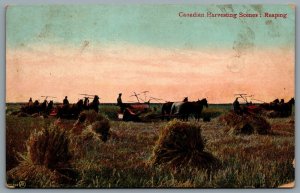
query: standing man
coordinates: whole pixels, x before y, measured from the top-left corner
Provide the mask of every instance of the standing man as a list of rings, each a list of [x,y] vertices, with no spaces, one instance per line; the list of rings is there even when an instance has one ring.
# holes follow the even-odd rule
[[[235,113],[239,114],[241,109],[240,110],[240,105],[238,100],[238,96],[233,103],[233,109]]]
[[[66,95],[63,101],[63,105],[66,106],[70,105],[69,104],[69,102]]]
[[[117,99],[117,106],[121,106],[122,105],[122,101],[121,96],[122,98],[122,93],[119,93],[119,95]]]
[[[28,106],[33,106],[33,102],[31,96],[28,103]]]
[[[119,93],[119,95],[117,99],[117,106],[121,106],[120,107],[122,113],[124,111],[124,107],[121,97],[122,97],[122,93]]]

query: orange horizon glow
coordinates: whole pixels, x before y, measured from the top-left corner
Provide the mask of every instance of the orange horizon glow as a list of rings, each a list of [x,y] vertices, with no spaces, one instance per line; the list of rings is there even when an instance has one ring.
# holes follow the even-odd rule
[[[33,45],[24,49],[16,49],[8,48],[6,56],[6,102],[26,102],[30,98],[43,100],[41,96],[48,95],[58,97],[53,100],[61,103],[65,95],[69,97],[70,102],[74,103],[83,96],[78,94],[84,93],[101,96],[100,102],[115,102],[119,92],[123,93],[123,101],[136,101],[135,97],[129,97],[135,92],[149,91],[148,96],[164,99],[166,101],[180,101],[188,95],[190,101],[207,97],[209,103],[231,103],[235,98],[234,94],[245,93],[252,95],[257,99],[268,102],[278,98],[286,101],[295,96],[295,55],[293,49],[284,48],[269,48],[249,50],[237,58],[233,50],[190,50],[168,49],[124,44],[100,46],[88,44],[90,45],[78,48],[69,46],[47,45],[49,46]]]

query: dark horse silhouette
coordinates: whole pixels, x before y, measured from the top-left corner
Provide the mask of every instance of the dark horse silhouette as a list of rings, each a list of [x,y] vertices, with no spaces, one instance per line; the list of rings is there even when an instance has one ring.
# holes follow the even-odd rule
[[[179,111],[178,113],[180,118],[185,121],[188,121],[189,115],[192,114],[193,114],[196,120],[198,121],[200,120],[200,116],[204,105],[207,109],[208,108],[208,104],[206,98],[204,98],[204,99],[193,102],[189,102],[181,103],[183,104],[179,107]]]
[[[46,113],[46,111],[48,104],[47,100],[44,100],[43,103],[42,102],[39,106],[39,112]]]
[[[92,109],[96,111],[98,114],[99,110],[99,104],[100,104],[98,95],[95,95],[93,101],[92,102],[88,104],[88,109]]]
[[[50,114],[54,106],[53,102],[51,99],[47,106],[45,110],[45,112],[48,116]]]
[[[84,110],[88,110],[89,106],[89,97],[85,97],[84,100]]]
[[[274,109],[279,103],[279,99],[275,99],[275,100],[269,103],[264,103],[259,105],[259,107],[264,109],[267,110],[274,110]]]
[[[166,117],[167,120],[171,120],[170,119],[171,108],[174,102],[167,102],[163,104],[162,107],[161,111],[162,117],[161,117],[163,121]]]
[[[57,115],[55,115],[59,118],[73,119],[77,119],[81,111],[83,111],[83,101],[81,98],[76,104],[66,105],[62,105],[58,107],[57,108]]]
[[[181,120],[188,121],[189,116],[190,116],[192,113],[197,121],[201,120],[200,119],[200,116],[203,109],[203,106],[207,106],[205,107],[208,108],[208,104],[206,98],[204,98],[204,99],[192,102],[183,102],[173,103],[171,109],[170,115],[173,116],[180,118]]]

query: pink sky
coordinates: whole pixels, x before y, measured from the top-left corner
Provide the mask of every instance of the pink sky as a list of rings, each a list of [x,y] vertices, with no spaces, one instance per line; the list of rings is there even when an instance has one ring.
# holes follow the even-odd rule
[[[191,100],[207,97],[209,103],[216,103],[233,102],[235,93],[245,93],[254,95],[254,98],[269,102],[277,98],[288,100],[294,96],[295,83],[294,79],[295,61],[294,50],[282,48],[268,48],[257,50],[251,50],[239,57],[235,57],[235,52],[231,50],[190,50],[168,49],[131,45],[126,43],[115,45],[94,45],[90,43],[77,48],[66,46],[49,46],[34,45],[21,49],[8,49],[6,59],[6,102],[25,102],[31,97],[42,100],[42,95],[56,96],[55,101],[61,102],[66,94],[72,103],[81,98],[80,93],[96,94],[100,96],[100,102],[115,102],[119,92],[123,92],[123,101],[134,101],[136,98],[129,97],[134,92],[150,91],[149,95],[169,101],[180,101],[186,96]]]

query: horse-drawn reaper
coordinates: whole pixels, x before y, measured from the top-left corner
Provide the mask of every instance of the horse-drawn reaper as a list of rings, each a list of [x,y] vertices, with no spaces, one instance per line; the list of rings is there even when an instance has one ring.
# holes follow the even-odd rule
[[[262,109],[256,104],[252,103],[252,100],[257,100],[252,98],[255,95],[241,94],[235,94],[234,96],[236,97],[235,101],[233,103],[233,108],[234,112],[238,114],[249,113],[256,114],[260,114]],[[238,100],[238,99],[242,99],[243,101],[243,105],[240,104]],[[250,102],[249,100],[248,98],[250,98]]]
[[[239,114],[248,113],[252,114],[263,115],[271,118],[280,117],[287,117],[291,116],[292,112],[292,109],[295,102],[294,98],[290,99],[286,104],[282,98],[280,102],[279,99],[275,99],[275,100],[269,103],[267,103],[261,100],[256,99],[252,98],[253,96],[254,95],[241,94],[237,94],[234,96],[238,96],[233,104],[234,108],[234,111]],[[246,103],[245,105],[241,105],[241,106],[237,103],[235,102],[239,99],[237,98],[242,98]],[[264,103],[257,104],[253,104],[252,101],[249,102],[247,98],[251,97],[251,100],[261,102],[263,102]]]
[[[147,97],[147,93],[150,91],[143,91],[142,94],[144,94],[144,99],[141,98],[135,91],[133,95],[129,96],[132,97],[136,97],[137,101],[138,102],[135,102],[123,103],[121,98],[122,94],[121,92],[117,100],[117,106],[121,107],[118,113],[118,118],[124,121],[146,121],[149,117],[144,119],[142,118],[143,116],[148,114],[149,112],[151,115],[150,101],[153,100],[159,101],[160,99],[152,97]],[[152,117],[150,118],[154,118],[156,117]]]

